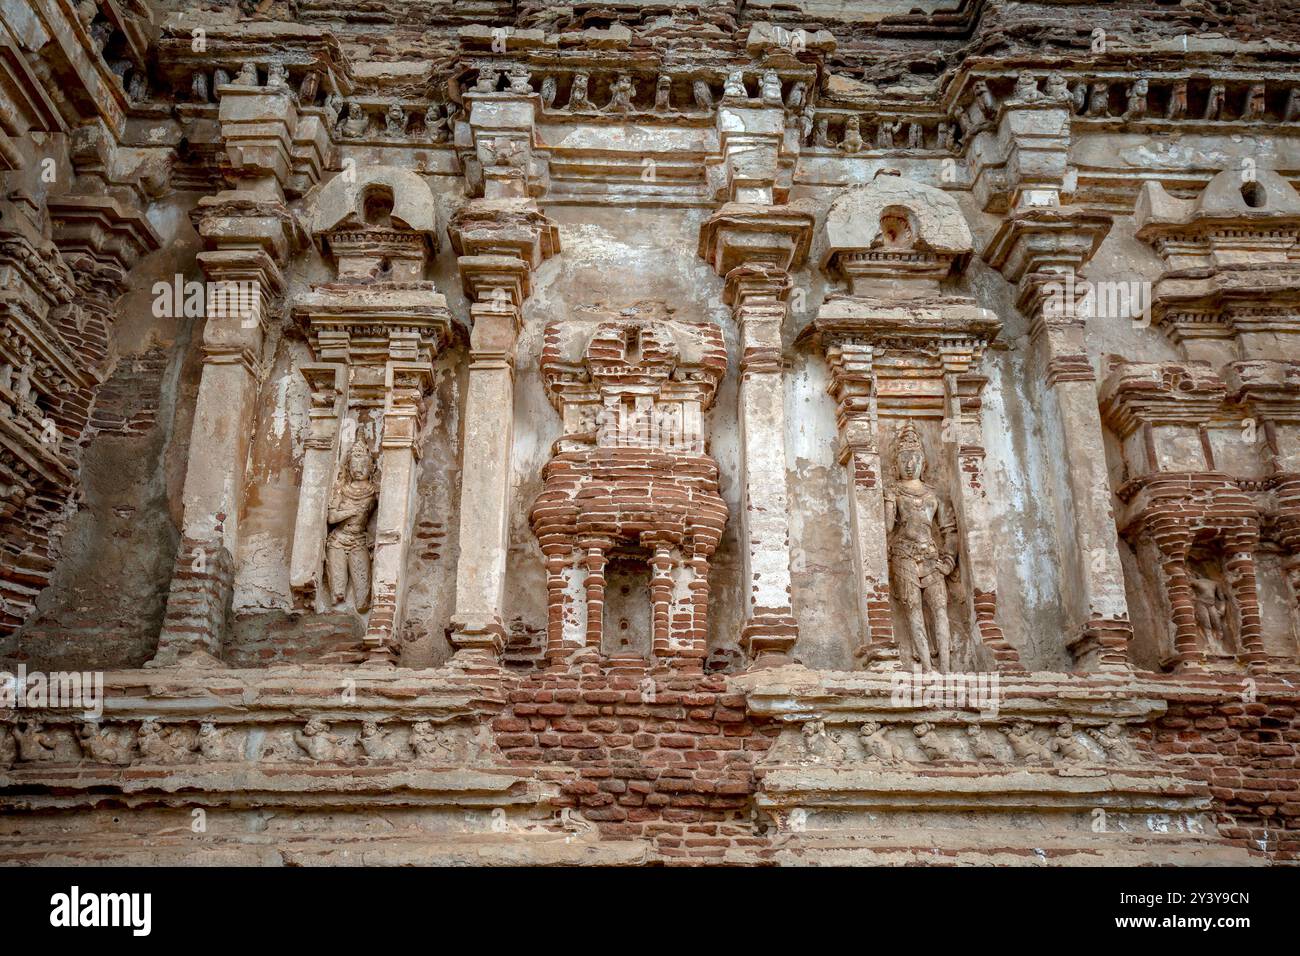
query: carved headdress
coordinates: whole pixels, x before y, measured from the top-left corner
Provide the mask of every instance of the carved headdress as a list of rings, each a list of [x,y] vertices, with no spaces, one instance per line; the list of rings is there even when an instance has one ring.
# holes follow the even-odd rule
[[[896,468],[905,456],[920,455],[922,462],[922,467],[924,471],[925,456],[923,443],[919,431],[912,422],[908,421],[900,429],[895,440],[894,459]]]

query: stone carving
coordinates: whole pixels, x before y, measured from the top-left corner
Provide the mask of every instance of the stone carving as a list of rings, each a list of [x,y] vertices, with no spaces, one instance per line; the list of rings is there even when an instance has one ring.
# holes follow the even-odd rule
[[[998,751],[990,742],[983,728],[978,724],[967,724],[966,730],[968,743],[976,759],[982,762],[1001,763],[1002,759]]]
[[[923,481],[926,459],[919,432],[908,422],[900,431],[895,446],[895,466],[897,481],[886,493],[885,500],[891,587],[908,617],[913,645],[913,662],[925,668],[933,667],[936,657],[939,671],[950,670],[951,634],[948,617],[948,590],[946,580],[956,567],[955,539],[956,524],[946,502],[933,486]]]
[[[654,108],[655,112],[666,112],[671,110],[671,88],[672,82],[671,77],[665,74],[660,74],[656,82],[656,90]]]
[[[198,751],[206,761],[223,762],[241,759],[242,755],[234,742],[232,733],[224,729],[219,729],[214,721],[204,721],[200,725],[197,737]]]
[[[844,751],[827,732],[823,721],[819,719],[805,721],[801,727],[801,760],[817,763],[834,763],[844,760]]]
[[[195,740],[183,727],[169,727],[165,729],[155,720],[145,720],[138,729],[137,742],[140,762],[151,762],[163,764],[183,763],[191,759],[197,746]]]
[[[1148,81],[1144,79],[1138,79],[1131,84],[1127,97],[1124,118],[1130,120],[1140,118],[1146,115],[1148,107]]]
[[[1075,764],[1095,762],[1093,755],[1085,745],[1076,738],[1074,725],[1069,721],[1062,721],[1057,725],[1055,734],[1049,743],[1050,750],[1066,763]]]
[[[368,524],[377,501],[378,491],[373,475],[373,460],[364,442],[357,440],[350,448],[342,474],[332,493],[328,513],[329,529],[326,546],[326,577],[332,599],[337,604],[346,600],[350,591],[358,611],[365,612],[370,607],[370,554]]]
[[[241,67],[237,75],[232,82],[234,85],[255,87],[259,85],[259,78],[257,68],[255,64],[251,62],[244,62]]]
[[[1226,92],[1226,85],[1221,81],[1217,81],[1212,84],[1207,100],[1206,105],[1202,118],[1206,120],[1216,120],[1221,118],[1223,112]]]
[[[330,733],[329,725],[321,718],[311,718],[301,730],[293,732],[293,738],[302,752],[310,759],[320,762],[348,762],[355,756],[352,739]]]
[[[861,134],[860,119],[857,115],[852,115],[847,119],[844,137],[841,143],[841,149],[848,153],[856,153],[861,152],[867,147]]]
[[[524,95],[532,94],[531,79],[531,72],[521,67],[516,67],[507,72],[509,92]]]
[[[386,134],[391,137],[401,137],[405,135],[406,127],[406,115],[400,104],[393,102],[385,113],[385,126]]]
[[[748,99],[748,94],[744,80],[744,74],[742,70],[737,70],[731,72],[727,77],[724,87],[724,98],[735,98]]]
[[[540,93],[540,97],[544,108],[549,109],[553,106],[557,93],[557,79],[553,76],[546,76],[543,80]]]
[[[914,725],[912,731],[922,751],[929,761],[945,761],[955,759],[951,744],[937,733],[934,724],[923,722]]]
[[[1193,575],[1190,580],[1197,624],[1205,652],[1213,654],[1226,654],[1231,653],[1225,624],[1228,610],[1228,596],[1222,584],[1216,580],[1200,575]]]
[[[635,94],[635,86],[630,77],[625,74],[620,74],[610,88],[610,100],[605,108],[605,112],[632,112],[635,108],[633,101]]]
[[[496,91],[500,80],[500,72],[491,66],[484,66],[479,69],[474,88],[476,92],[485,93],[491,93]]]
[[[394,734],[382,732],[375,721],[365,721],[362,726],[360,736],[358,741],[367,758],[379,761],[390,761],[400,759],[406,756],[410,752],[396,738]]]
[[[876,721],[868,721],[860,727],[859,738],[866,754],[868,762],[891,765],[901,762],[904,758],[904,751],[901,745],[890,739],[887,734],[888,728]]]
[[[18,759],[24,762],[38,762],[52,760],[56,757],[56,742],[53,735],[45,732],[44,725],[37,721],[18,722],[9,729],[16,744]]]
[[[87,721],[79,724],[76,733],[78,743],[85,758],[96,762],[114,764],[130,764],[135,756],[134,738],[123,734],[120,730],[113,728],[101,729],[98,724]]]
[[[778,74],[774,71],[765,71],[762,77],[760,95],[763,103],[770,105],[783,105],[782,94],[782,85]]]
[[[589,78],[587,73],[579,72],[574,75],[567,107],[571,111],[590,111],[596,108],[589,98],[588,89]]]
[[[1121,764],[1135,764],[1140,762],[1141,756],[1125,733],[1123,725],[1117,722],[1112,722],[1098,728],[1088,728],[1087,733],[1104,751],[1114,761]]]
[[[1034,735],[1032,727],[1028,722],[1019,722],[1006,732],[1007,738],[1017,759],[1024,764],[1035,765],[1050,765],[1052,761],[1051,749],[1042,742]]]

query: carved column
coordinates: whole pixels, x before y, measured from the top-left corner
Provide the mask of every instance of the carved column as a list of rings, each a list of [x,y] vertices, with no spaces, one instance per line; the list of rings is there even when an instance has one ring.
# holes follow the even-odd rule
[[[237,551],[244,490],[244,471],[251,439],[263,343],[286,284],[281,268],[299,238],[282,190],[291,170],[290,152],[296,121],[296,100],[287,87],[231,84],[220,87],[220,125],[236,186],[198,202],[199,232],[210,248],[197,257],[208,283],[206,319],[203,331],[203,365],[192,430],[195,437],[184,487],[182,538],[154,666],[169,664],[196,651],[218,659],[233,587],[233,556]]]
[[[1017,306],[1030,318],[1033,355],[1042,387],[1050,393],[1061,439],[1059,467],[1069,492],[1059,502],[1058,524],[1078,547],[1064,546],[1061,555],[1069,651],[1082,669],[1127,669],[1127,643],[1132,637],[1116,535],[1097,398],[1097,383],[1084,340],[1084,286],[1077,273],[1097,249],[1109,228],[1109,218],[1080,210],[1060,207],[1018,210],[1006,217],[983,256],[1017,286]]]
[[[300,370],[311,391],[308,432],[304,445],[300,491],[290,569],[290,585],[298,603],[304,606],[314,606],[322,592],[326,537],[328,532],[327,512],[329,498],[336,476],[340,453],[341,426],[347,413],[349,377],[346,365],[342,363],[311,363],[300,366]]]
[[[776,664],[790,657],[799,633],[792,606],[788,491],[786,477],[782,332],[791,285],[790,273],[803,265],[811,239],[813,214],[801,205],[765,206],[733,202],[725,205],[703,226],[699,252],[726,281],[724,295],[738,328],[741,348],[739,402],[744,498],[740,512],[744,580],[748,589],[741,642],[752,661]]]
[[[466,292],[472,299],[469,379],[465,416],[456,597],[449,639],[459,653],[499,655],[504,647],[505,632],[502,611],[509,518],[509,504],[513,481],[511,462],[514,408],[513,390],[514,350],[533,269],[559,251],[558,229],[526,198],[474,200],[457,214],[449,229]]]

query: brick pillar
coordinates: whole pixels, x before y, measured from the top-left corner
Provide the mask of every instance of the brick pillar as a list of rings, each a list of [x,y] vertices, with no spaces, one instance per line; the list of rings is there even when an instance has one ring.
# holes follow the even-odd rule
[[[1254,554],[1259,544],[1259,531],[1257,525],[1249,524],[1227,534],[1225,543],[1224,570],[1232,591],[1234,603],[1238,616],[1239,659],[1250,665],[1262,665],[1267,659],[1263,643]]]

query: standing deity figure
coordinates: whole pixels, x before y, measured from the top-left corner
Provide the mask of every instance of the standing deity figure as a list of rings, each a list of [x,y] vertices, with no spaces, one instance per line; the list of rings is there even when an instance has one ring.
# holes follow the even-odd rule
[[[923,668],[930,668],[932,655],[937,653],[940,671],[949,672],[951,642],[947,608],[948,596],[945,579],[955,569],[955,520],[947,504],[930,484],[923,481],[926,461],[920,435],[910,421],[901,428],[896,444],[895,463],[897,480],[884,497],[891,586],[907,614],[911,631],[914,661]],[[932,625],[927,629],[925,617],[928,609]]]
[[[1227,597],[1223,586],[1213,579],[1192,574],[1190,580],[1195,609],[1195,618],[1201,635],[1204,651],[1211,653],[1227,653],[1227,643],[1224,623],[1227,612]]]
[[[370,558],[368,544],[367,525],[377,499],[377,490],[373,479],[373,460],[363,441],[357,440],[352,445],[345,467],[345,475],[335,488],[330,500],[327,517],[330,528],[326,545],[326,569],[330,593],[334,603],[345,601],[350,580],[357,611],[367,611],[370,604]]]

